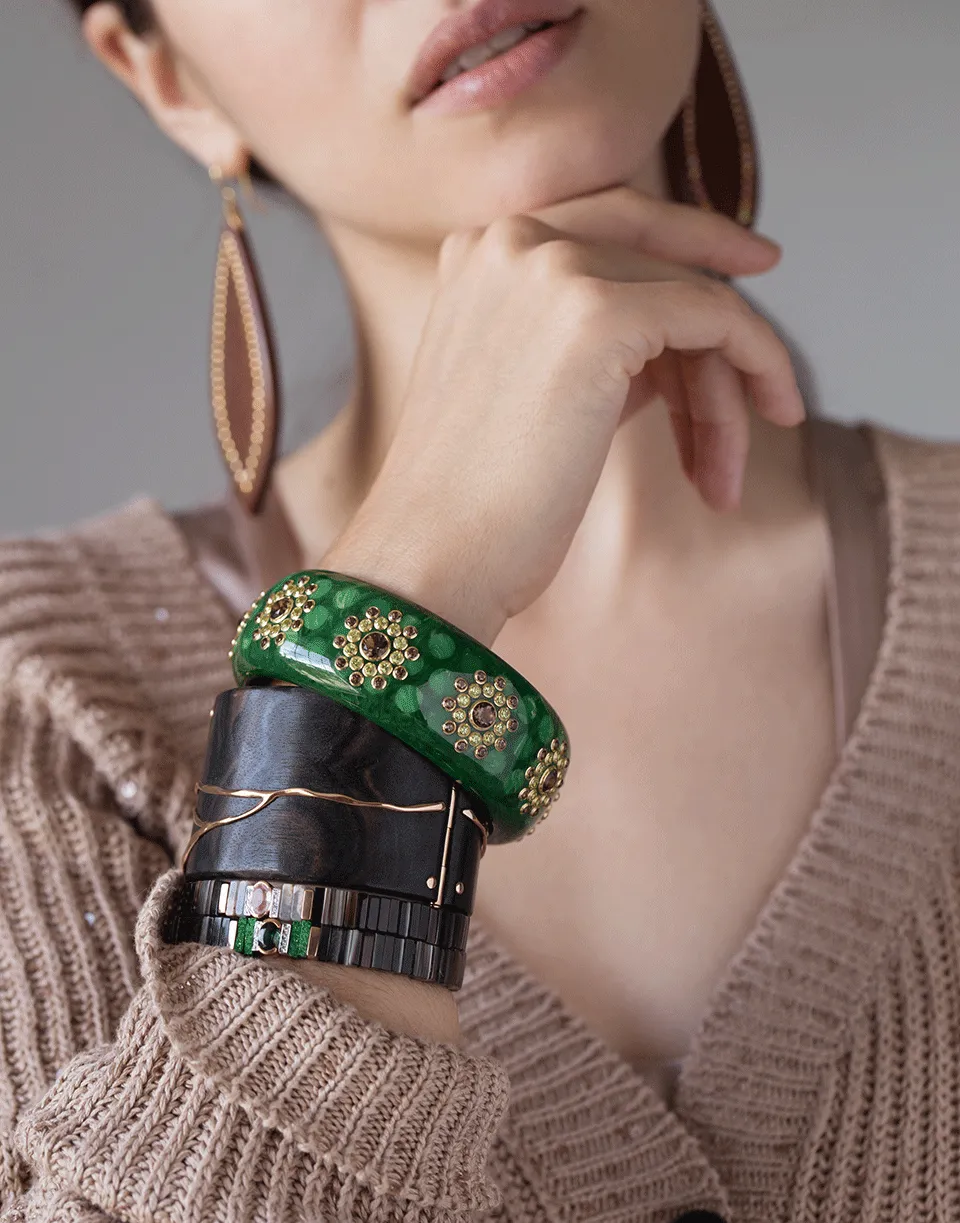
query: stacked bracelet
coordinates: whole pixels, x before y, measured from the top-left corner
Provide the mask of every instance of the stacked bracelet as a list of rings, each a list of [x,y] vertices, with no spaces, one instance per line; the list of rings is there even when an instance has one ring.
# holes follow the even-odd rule
[[[168,915],[167,942],[195,941],[206,945],[227,946],[244,955],[277,955],[389,971],[457,990],[463,981],[469,918],[462,914],[411,901],[336,888],[213,877],[186,881]]]
[[[171,909],[166,937],[169,942],[192,941],[231,948],[246,955],[282,955],[398,972],[457,990],[462,982],[466,943],[479,866],[488,839],[489,817],[483,804],[426,759],[375,724],[316,691],[296,686],[255,686],[221,692],[214,705],[193,830],[181,856],[184,882],[179,902]]]
[[[495,842],[512,841],[532,831],[548,813],[563,784],[569,762],[568,738],[556,713],[533,686],[491,650],[417,604],[347,577],[322,570],[296,572],[263,593],[242,619],[231,652],[235,677],[241,685],[272,680],[301,685],[322,693],[373,722],[419,753],[483,802],[491,820],[490,839]]]

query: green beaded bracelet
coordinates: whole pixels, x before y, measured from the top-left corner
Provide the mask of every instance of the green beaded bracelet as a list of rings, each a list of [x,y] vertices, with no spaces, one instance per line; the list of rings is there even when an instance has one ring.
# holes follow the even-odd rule
[[[491,650],[423,607],[351,578],[324,570],[297,571],[261,594],[240,622],[230,655],[238,685],[265,678],[317,689],[376,723],[427,758],[486,804],[492,823],[489,833],[492,843],[513,841],[533,831],[558,797],[569,763],[568,737],[559,717],[534,687]]]

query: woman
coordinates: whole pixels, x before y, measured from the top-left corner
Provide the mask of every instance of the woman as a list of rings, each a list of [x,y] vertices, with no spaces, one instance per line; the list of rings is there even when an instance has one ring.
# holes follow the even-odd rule
[[[6,542],[2,555],[0,796],[8,935],[3,939],[3,1220],[458,1220],[955,1219],[960,1199],[960,882],[957,825],[960,709],[960,448],[870,424],[834,425],[806,414],[783,344],[726,280],[772,269],[779,250],[750,231],[755,184],[742,100],[714,17],[693,0],[454,6],[311,0],[268,6],[249,0],[78,1],[87,43],[173,140],[216,177],[268,172],[314,214],[337,254],[355,307],[361,371],[350,400],[327,430],[275,466],[256,517],[242,508],[256,491],[245,469],[227,503],[174,517],[147,499],[62,533]],[[239,616],[259,590],[300,566],[346,573],[420,604],[489,646],[550,695],[576,747],[559,812],[531,837],[485,856],[462,992],[371,969],[166,941],[163,933],[188,835],[212,698],[233,685],[226,653]],[[698,174],[719,151],[689,126],[691,83],[723,82],[740,142],[733,151],[740,189],[711,213]],[[452,55],[512,26],[485,69],[477,56],[446,74]],[[677,133],[688,178],[674,175]]]

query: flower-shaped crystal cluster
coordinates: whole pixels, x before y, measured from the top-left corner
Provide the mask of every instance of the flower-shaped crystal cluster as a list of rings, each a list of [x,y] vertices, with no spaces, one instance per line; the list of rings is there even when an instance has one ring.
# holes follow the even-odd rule
[[[537,763],[526,770],[527,785],[520,791],[521,814],[538,816],[538,822],[546,818],[549,813],[549,808],[556,800],[564,780],[569,763],[568,745],[565,741],[554,739],[548,748],[542,748],[538,753]]]
[[[303,576],[295,580],[290,579],[268,597],[256,619],[256,627],[252,633],[253,640],[259,641],[261,648],[266,650],[273,644],[282,644],[288,635],[296,633],[303,628],[303,616],[316,606],[312,596],[318,587],[308,577]]]
[[[373,606],[368,608],[364,617],[348,616],[344,623],[347,632],[334,638],[333,646],[342,653],[333,661],[336,669],[342,672],[350,671],[349,682],[356,687],[361,687],[366,679],[377,692],[385,689],[390,679],[402,681],[409,677],[405,662],[418,660],[421,652],[412,643],[419,633],[413,624],[403,624],[403,612],[395,609],[384,615],[378,607]]]
[[[507,735],[518,730],[520,724],[514,714],[519,702],[516,695],[505,695],[506,679],[500,676],[490,679],[484,671],[478,670],[471,679],[460,675],[454,680],[455,695],[445,697],[442,702],[444,709],[450,716],[443,726],[444,735],[455,736],[455,749],[462,754],[472,750],[475,758],[483,760],[491,749],[502,751],[507,748]]]

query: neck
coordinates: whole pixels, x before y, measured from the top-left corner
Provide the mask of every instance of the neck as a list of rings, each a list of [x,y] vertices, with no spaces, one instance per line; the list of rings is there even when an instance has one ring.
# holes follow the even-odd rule
[[[611,595],[629,578],[673,562],[689,563],[698,556],[716,558],[743,535],[788,516],[802,515],[809,504],[801,431],[776,428],[754,415],[751,420],[752,440],[741,508],[722,516],[708,506],[682,473],[666,401],[654,394],[627,415],[617,433],[595,494],[555,589],[607,589]],[[327,429],[277,465],[276,486],[307,564],[316,564],[361,503],[390,445],[402,413],[404,393],[434,294],[438,248],[391,241],[325,219],[322,226],[338,261],[352,305],[357,338],[357,363],[352,396]],[[666,197],[667,187],[659,160],[630,181],[638,190]]]

